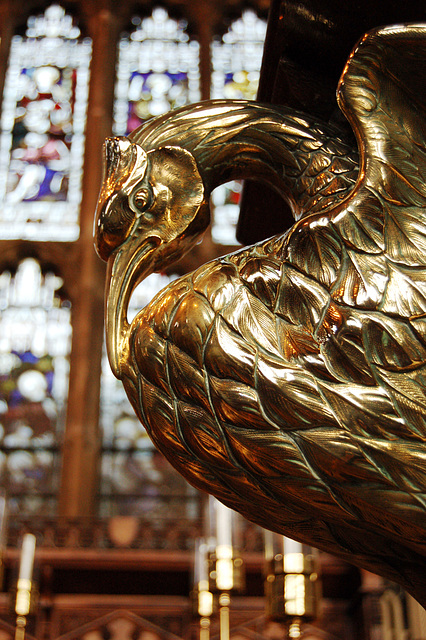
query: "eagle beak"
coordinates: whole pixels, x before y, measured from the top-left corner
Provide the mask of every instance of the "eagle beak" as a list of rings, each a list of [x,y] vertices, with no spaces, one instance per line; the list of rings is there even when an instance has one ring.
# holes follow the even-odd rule
[[[127,241],[115,252],[108,258],[106,293],[106,313],[105,317],[106,327],[106,342],[107,352],[111,368],[115,376],[121,380],[122,376],[123,366],[127,360],[129,346],[127,338],[130,326],[127,316],[127,312],[131,296],[135,287],[148,275],[153,272],[153,268],[157,254],[159,242],[154,238],[141,243],[137,236],[130,236]]]

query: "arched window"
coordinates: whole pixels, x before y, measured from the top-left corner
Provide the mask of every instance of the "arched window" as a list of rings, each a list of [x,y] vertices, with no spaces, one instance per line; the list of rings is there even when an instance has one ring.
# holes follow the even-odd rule
[[[210,49],[205,29],[197,42],[197,11],[191,11],[191,30],[185,20],[172,18],[164,6],[154,8],[151,15],[134,18],[125,35],[118,36],[122,12],[103,12],[79,0],[71,5],[78,21],[57,4],[40,3],[46,10],[29,18],[25,27],[12,38],[5,77],[0,124],[0,245],[8,252],[8,264],[18,264],[22,255],[43,256],[42,264],[56,265],[50,274],[41,272],[38,261],[24,261],[16,272],[0,275],[1,322],[15,328],[1,333],[1,412],[0,449],[4,483],[12,497],[12,510],[35,513],[41,504],[45,514],[55,514],[60,472],[60,441],[69,454],[63,458],[59,504],[60,513],[94,511],[95,493],[98,487],[99,515],[158,512],[165,508],[166,491],[176,507],[185,493],[188,516],[195,508],[194,490],[158,456],[134,414],[120,382],[114,380],[105,357],[102,375],[98,375],[102,353],[101,318],[103,274],[96,264],[89,230],[96,201],[103,135],[116,135],[125,135],[148,118],[199,100],[211,80],[213,97],[255,97],[264,25],[252,11],[245,12]],[[138,311],[169,281],[164,275],[143,283],[131,302]],[[40,292],[55,285],[51,292],[51,313],[43,307],[47,294],[36,304],[30,294],[16,305],[10,292],[22,284]],[[70,303],[62,300],[60,283],[55,273],[62,273],[73,304],[73,343],[67,416],[70,428],[65,423],[71,329]],[[237,202],[240,182],[214,195],[218,221],[220,207]],[[91,154],[83,167],[86,118],[91,125]],[[39,385],[39,401],[26,390],[25,380]],[[105,42],[117,42],[117,57],[105,54]],[[55,315],[62,320],[50,332],[45,329]],[[80,214],[83,169],[86,177],[84,184],[84,209]],[[97,473],[98,446],[101,451],[99,488]],[[44,335],[45,350],[32,344]],[[227,230],[228,218],[215,226]],[[212,77],[205,63],[210,52]],[[18,412],[24,416],[21,424],[13,420]],[[83,468],[88,470],[89,480],[81,478]],[[207,251],[216,251],[207,238]],[[96,129],[101,117],[105,130]],[[102,117],[96,106],[102,99]],[[90,350],[90,365],[83,361]],[[223,238],[215,238],[217,243],[227,244]],[[249,46],[244,45],[244,38],[252,39]],[[80,30],[89,33],[92,39],[83,36]],[[200,67],[200,45],[204,62]],[[54,335],[58,335],[58,346],[54,346]],[[28,421],[37,414],[34,425]]]
[[[10,512],[37,513],[41,508],[46,515],[55,513],[59,474],[59,441],[64,428],[65,408],[68,389],[69,357],[71,341],[70,304],[58,294],[63,281],[52,272],[42,274],[39,263],[29,257],[20,263],[15,274],[5,270],[0,276],[0,438],[1,484],[8,494]]]
[[[158,7],[153,10],[151,17],[142,19],[133,17],[134,31],[128,36],[124,36],[120,39],[116,84],[114,114],[114,134],[124,135],[135,129],[144,121],[150,118],[167,112],[175,108],[200,99],[199,52],[199,43],[188,38],[185,21],[172,20],[165,9]]]
[[[215,39],[211,46],[211,61],[212,65],[211,88],[211,98],[219,98],[255,100],[257,93],[266,29],[266,22],[262,20],[251,10],[246,10],[239,19],[232,23],[229,29],[221,39]],[[233,181],[216,188],[212,195],[213,211],[213,218],[211,231],[213,243],[223,245],[238,245],[235,234],[239,215],[239,205],[242,188],[242,181]]]
[[[90,38],[80,39],[80,32],[70,16],[58,5],[51,5],[42,15],[29,18],[25,37],[15,36],[12,40],[4,89],[1,122],[0,161],[0,238],[71,241],[77,239],[79,234],[79,207],[81,199],[81,186],[91,46]]]
[[[143,19],[134,16],[132,23],[135,28],[129,35],[123,35],[119,42],[113,128],[115,135],[125,135],[150,118],[200,99],[199,44],[186,33],[186,22],[172,19],[164,8],[156,7],[151,16]],[[127,513],[156,516],[178,514],[182,504],[179,500],[194,491],[170,466],[164,458],[156,452],[147,434],[137,419],[120,382],[113,377],[107,359],[104,354],[101,388],[101,424],[103,437],[100,496],[100,515],[111,515]],[[129,313],[133,316],[149,302],[173,277],[153,274],[139,286],[133,294]],[[174,478],[172,482],[167,482],[170,475]]]
[[[228,30],[221,39],[217,38],[212,42],[211,51],[212,74],[211,79],[211,98],[245,99],[252,100],[256,98],[263,52],[263,48],[266,32],[266,22],[258,17],[254,11],[246,10],[239,19],[233,22]]]

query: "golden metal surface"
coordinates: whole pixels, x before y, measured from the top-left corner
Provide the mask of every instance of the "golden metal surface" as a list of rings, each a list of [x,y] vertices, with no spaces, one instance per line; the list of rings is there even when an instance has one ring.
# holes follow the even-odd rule
[[[356,134],[360,158],[333,128],[301,113],[253,103],[216,101],[186,107],[148,122],[129,137],[107,140],[105,180],[99,201],[95,231],[97,251],[109,264],[106,317],[107,344],[112,370],[123,382],[134,409],[159,449],[192,484],[210,493],[258,524],[338,555],[400,583],[426,605],[426,239],[425,208],[426,128],[425,107],[426,27],[419,25],[390,27],[370,33],[357,45],[344,70],[338,92],[339,104]],[[211,189],[228,178],[250,176],[271,183],[291,204],[296,222],[289,232],[214,261],[172,283],[129,323],[126,314],[131,291],[146,275],[180,257],[192,247],[209,223],[208,200]]]

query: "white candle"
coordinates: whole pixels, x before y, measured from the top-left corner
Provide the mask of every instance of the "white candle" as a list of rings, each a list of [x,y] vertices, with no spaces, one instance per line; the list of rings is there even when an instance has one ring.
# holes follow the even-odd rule
[[[302,543],[298,542],[286,537],[283,538],[284,558],[284,569],[285,573],[303,573],[304,569],[304,561],[303,548]]]
[[[217,532],[216,536],[217,540],[217,546],[225,545],[232,546],[232,510],[227,507],[218,501],[217,500],[216,512],[216,516]]]
[[[21,554],[20,561],[19,576],[18,580],[26,580],[31,581],[33,572],[34,560],[36,543],[36,539],[34,535],[26,533],[23,538]]]
[[[303,550],[302,543],[298,542],[287,537],[284,537],[283,539],[284,553],[287,554],[302,553]]]
[[[208,571],[207,556],[208,548],[204,538],[199,538],[195,540],[194,581],[195,585],[197,585],[201,582],[208,584]]]
[[[265,559],[268,561],[272,561],[276,554],[276,539],[278,534],[274,533],[271,531],[264,529],[264,545]]]

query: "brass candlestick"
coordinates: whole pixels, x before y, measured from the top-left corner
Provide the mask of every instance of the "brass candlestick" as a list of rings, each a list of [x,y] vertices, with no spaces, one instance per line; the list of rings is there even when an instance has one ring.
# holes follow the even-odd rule
[[[209,496],[209,521],[210,537],[212,549],[209,554],[209,579],[210,591],[218,595],[220,634],[220,640],[229,640],[230,634],[230,612],[231,592],[242,592],[245,585],[244,564],[238,553],[238,529],[235,520],[239,515],[211,496]]]
[[[265,589],[267,615],[272,619],[286,624],[288,639],[300,638],[302,634],[302,627],[304,622],[313,620],[317,616],[320,597],[320,582],[318,578],[318,556],[316,551],[310,547],[269,531],[265,531],[265,550],[266,566]]]

